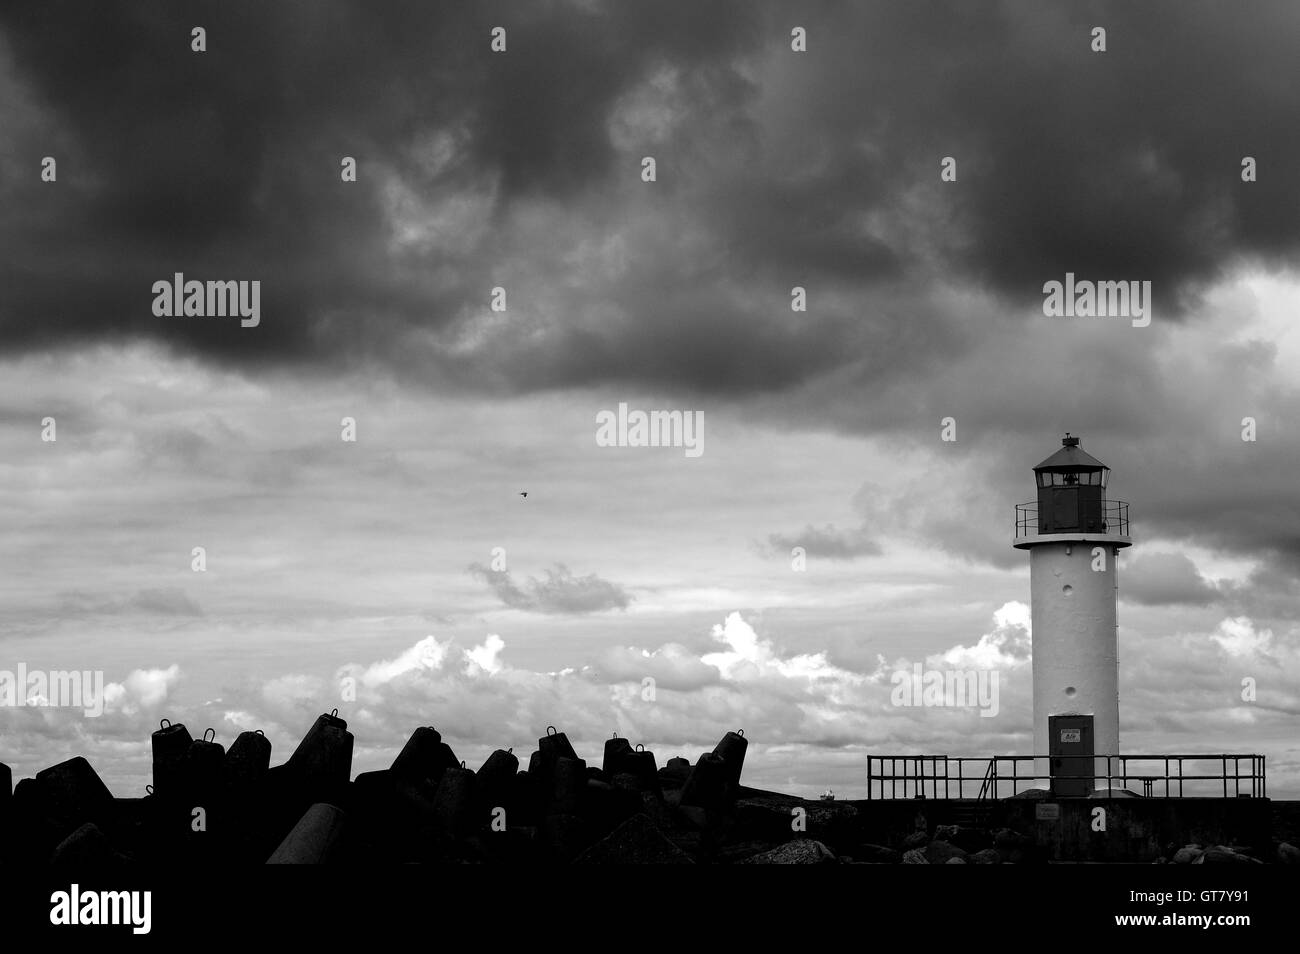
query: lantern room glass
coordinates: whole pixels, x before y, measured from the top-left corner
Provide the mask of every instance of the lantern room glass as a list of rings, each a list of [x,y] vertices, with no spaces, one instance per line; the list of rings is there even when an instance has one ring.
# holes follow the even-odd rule
[[[1039,472],[1036,475],[1039,488],[1070,486],[1095,486],[1104,487],[1106,483],[1107,470],[1095,470],[1093,471],[1078,471],[1062,473],[1050,472]]]

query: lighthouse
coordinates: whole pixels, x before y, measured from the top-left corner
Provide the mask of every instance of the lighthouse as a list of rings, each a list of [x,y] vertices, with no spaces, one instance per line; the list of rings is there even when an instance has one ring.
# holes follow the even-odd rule
[[[1039,778],[1050,778],[1054,796],[1086,796],[1107,787],[1106,776],[1119,770],[1104,757],[1119,754],[1119,711],[1117,649],[1118,553],[1130,545],[1127,503],[1105,498],[1109,468],[1083,450],[1078,438],[1067,433],[1060,449],[1034,468],[1037,500],[1017,506],[1014,547],[1030,551],[1031,592],[1034,766]]]

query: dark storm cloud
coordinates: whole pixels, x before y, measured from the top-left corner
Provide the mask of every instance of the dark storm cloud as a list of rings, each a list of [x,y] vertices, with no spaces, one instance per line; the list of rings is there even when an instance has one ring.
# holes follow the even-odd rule
[[[1151,280],[1167,316],[1232,263],[1283,261],[1296,247],[1300,181],[1283,171],[1299,150],[1292,65],[1299,14],[1292,3],[1013,4],[475,3],[106,3],[11,2],[0,13],[10,92],[0,102],[8,143],[0,160],[2,340],[9,349],[41,348],[73,339],[151,336],[242,366],[281,362],[310,370],[373,361],[438,385],[527,390],[611,380],[653,381],[691,389],[748,393],[792,386],[878,352],[884,381],[932,359],[931,341],[954,334],[939,315],[919,314],[913,334],[897,334],[908,310],[883,308],[879,297],[944,276],[966,279],[1020,305],[1040,300],[1042,282],[1064,274]],[[195,279],[256,278],[263,282],[262,325],[247,330],[226,319],[154,318],[150,285],[178,270]],[[550,321],[466,352],[448,344],[484,314],[489,288],[533,271],[544,274]],[[557,247],[656,217],[679,244],[632,234],[625,273],[601,277]],[[404,225],[477,196],[482,205],[421,241],[396,241]],[[551,236],[521,229],[516,213],[534,206],[557,222]],[[789,287],[803,281],[819,306],[791,321]],[[644,119],[618,143],[611,127],[632,101]],[[651,188],[637,179],[641,154],[660,158],[660,181]],[[41,156],[59,158],[58,184],[38,181]],[[809,53],[789,52],[789,28],[808,27]],[[359,159],[359,182],[339,182],[340,156]],[[1260,182],[1240,182],[1241,156],[1259,158]],[[489,29],[508,27],[508,53],[489,52]],[[1108,29],[1108,53],[1088,50],[1092,25]],[[958,183],[939,182],[939,159],[958,159]],[[208,53],[190,52],[189,29],[208,29]]]
[[[810,34],[829,47],[827,58],[852,68],[815,69],[797,91],[809,114],[805,134],[816,137],[828,172],[821,178],[840,203],[821,223],[851,221],[869,210],[908,210],[897,198],[905,190],[921,203],[903,258],[930,248],[947,264],[1017,301],[1041,301],[1042,282],[1072,269],[1081,276],[1150,279],[1169,307],[1244,255],[1277,263],[1296,248],[1300,227],[1289,211],[1300,197],[1300,184],[1281,171],[1300,146],[1300,131],[1282,119],[1296,108],[1295,88],[1287,81],[1300,15],[1293,5],[1272,2],[1244,11],[1218,3],[1062,4],[1019,2],[999,4],[893,4],[831,7],[810,19]],[[1241,182],[1242,156],[1251,154],[1274,173],[1249,186]],[[939,159],[947,155],[958,160],[958,182],[939,182]],[[1108,52],[1095,54],[1088,45],[1093,25],[1107,29]]]
[[[545,571],[545,580],[529,578],[523,587],[516,584],[508,571],[497,571],[476,563],[468,568],[470,573],[486,582],[507,607],[548,614],[582,614],[614,609],[625,609],[633,599],[623,588],[594,574],[576,578],[562,563]]]
[[[387,358],[411,327],[445,327],[470,300],[483,301],[490,241],[467,257],[437,247],[422,257],[391,254],[381,167],[424,196],[452,195],[476,183],[491,182],[498,198],[491,217],[504,216],[511,202],[537,195],[560,202],[606,177],[613,152],[604,125],[614,99],[663,62],[692,68],[726,59],[752,28],[739,3],[679,4],[670,16],[663,9],[627,4],[594,14],[572,3],[348,3],[226,4],[105,3],[54,3],[8,3],[0,13],[10,70],[36,108],[9,107],[10,160],[4,167],[3,285],[8,291],[0,321],[6,344],[31,348],[75,337],[149,335],[240,361],[324,361],[369,355]],[[150,285],[176,271],[195,279],[257,278],[263,281],[263,314],[276,316],[251,333],[221,320],[154,318]],[[445,168],[429,169],[429,135],[464,128],[465,139]],[[509,53],[496,57],[488,51],[489,29],[498,23],[509,28]],[[34,172],[48,153],[59,161],[59,183],[41,183]],[[344,187],[338,165],[344,154],[359,159],[359,182]],[[208,52],[190,52],[190,28],[206,28]]]

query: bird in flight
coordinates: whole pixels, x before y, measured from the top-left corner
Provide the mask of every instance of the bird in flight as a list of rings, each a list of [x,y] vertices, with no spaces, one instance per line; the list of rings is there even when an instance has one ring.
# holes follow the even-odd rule
[[[528,492],[520,492],[520,496],[526,498],[528,494],[526,493]]]

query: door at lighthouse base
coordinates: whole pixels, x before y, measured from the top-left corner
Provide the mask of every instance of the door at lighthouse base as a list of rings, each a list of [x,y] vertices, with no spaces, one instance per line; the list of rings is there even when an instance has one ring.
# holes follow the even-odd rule
[[[1092,715],[1049,715],[1049,748],[1052,795],[1056,797],[1087,797],[1094,788],[1094,743]]]

